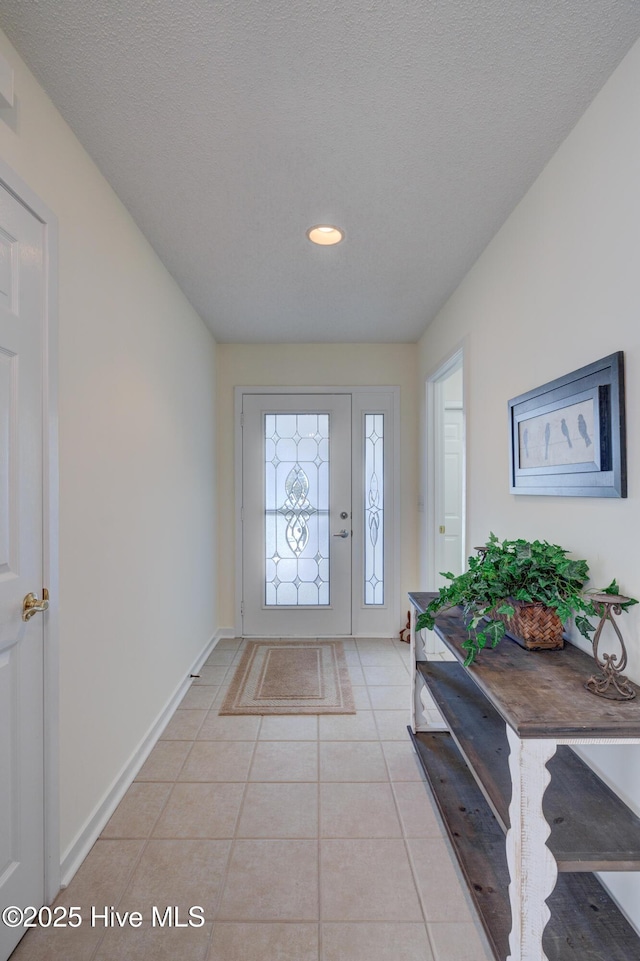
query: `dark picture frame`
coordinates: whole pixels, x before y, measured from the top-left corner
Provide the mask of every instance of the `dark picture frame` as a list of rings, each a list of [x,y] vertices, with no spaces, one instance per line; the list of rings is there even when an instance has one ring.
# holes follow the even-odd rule
[[[624,383],[624,356],[622,350],[508,401],[510,441],[510,491],[515,494],[608,497],[627,497],[627,485]]]

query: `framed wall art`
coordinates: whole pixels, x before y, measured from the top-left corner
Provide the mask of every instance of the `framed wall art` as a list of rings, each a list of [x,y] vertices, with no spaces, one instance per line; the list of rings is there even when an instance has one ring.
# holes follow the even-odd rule
[[[624,385],[624,353],[620,351],[508,401],[510,440],[510,491],[516,494],[615,497],[627,497]]]

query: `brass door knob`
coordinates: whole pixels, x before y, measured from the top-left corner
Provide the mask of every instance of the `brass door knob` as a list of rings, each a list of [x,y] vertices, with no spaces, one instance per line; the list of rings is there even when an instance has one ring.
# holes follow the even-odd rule
[[[23,602],[23,610],[22,617],[23,621],[27,621],[37,613],[46,611],[49,606],[49,593],[47,589],[43,589],[43,598],[41,602],[34,593],[30,593],[25,596]]]

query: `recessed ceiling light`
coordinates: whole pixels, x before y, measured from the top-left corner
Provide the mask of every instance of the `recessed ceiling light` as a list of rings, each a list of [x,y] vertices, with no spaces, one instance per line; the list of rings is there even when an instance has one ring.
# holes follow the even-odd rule
[[[309,240],[318,245],[334,245],[340,242],[344,236],[344,232],[340,229],[331,225],[317,225],[308,229],[306,234]]]

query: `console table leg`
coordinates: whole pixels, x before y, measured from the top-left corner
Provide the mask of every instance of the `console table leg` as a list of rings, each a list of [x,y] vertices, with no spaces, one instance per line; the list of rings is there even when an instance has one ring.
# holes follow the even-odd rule
[[[412,732],[443,731],[449,730],[444,722],[439,719],[435,721],[431,718],[437,710],[424,681],[420,674],[416,672],[415,667],[416,661],[428,660],[427,646],[422,632],[416,631],[416,610],[412,606],[410,614],[410,634],[412,677],[410,713]]]
[[[412,683],[411,688],[410,715],[411,727],[414,733],[420,729],[420,723],[422,719],[419,714],[419,707],[416,702],[418,697],[417,684],[417,679],[415,669],[416,660],[420,659],[416,644],[417,639],[416,628],[416,614],[415,607],[412,605],[410,609],[410,662],[412,670]]]
[[[509,762],[512,785],[512,797],[509,809],[510,826],[506,840],[506,851],[510,877],[509,893],[512,917],[508,961],[548,961],[542,946],[542,936],[551,913],[545,902],[555,887],[557,876],[557,865],[546,844],[550,829],[544,817],[542,806],[543,795],[550,779],[546,764],[556,752],[556,741],[548,739],[520,739],[507,724],[507,732],[510,748]]]

